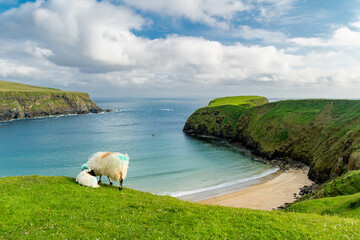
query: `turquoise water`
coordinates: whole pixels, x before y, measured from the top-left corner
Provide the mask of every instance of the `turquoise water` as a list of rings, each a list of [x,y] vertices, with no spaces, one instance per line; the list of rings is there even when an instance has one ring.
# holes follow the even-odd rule
[[[181,131],[188,116],[198,108],[206,105],[208,100],[177,99],[94,99],[100,107],[114,109],[112,113],[52,117],[27,120],[17,120],[9,122],[0,122],[0,177],[19,175],[50,175],[75,177],[80,172],[82,164],[86,162],[93,153],[100,151],[114,151],[130,154],[130,164],[127,178],[124,182],[124,187],[128,187],[157,194],[166,194],[182,198],[189,195],[217,192],[231,191],[274,172],[278,169],[258,161],[244,150],[234,148],[222,142],[206,139],[198,139],[187,136]]]

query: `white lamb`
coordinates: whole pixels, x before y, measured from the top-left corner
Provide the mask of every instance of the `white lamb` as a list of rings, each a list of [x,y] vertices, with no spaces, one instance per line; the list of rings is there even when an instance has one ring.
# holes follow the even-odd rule
[[[95,176],[95,172],[92,170],[87,168],[83,168],[83,171],[79,173],[77,177],[76,178],[76,182],[81,185],[89,187],[91,187],[95,188],[100,187],[98,184],[97,180]]]
[[[100,184],[102,175],[107,176],[111,185],[113,184],[111,180],[120,182],[119,190],[121,190],[123,181],[126,177],[129,163],[129,158],[127,154],[123,154],[115,152],[97,152],[87,161],[87,166],[94,170],[96,176],[99,176],[99,182]]]

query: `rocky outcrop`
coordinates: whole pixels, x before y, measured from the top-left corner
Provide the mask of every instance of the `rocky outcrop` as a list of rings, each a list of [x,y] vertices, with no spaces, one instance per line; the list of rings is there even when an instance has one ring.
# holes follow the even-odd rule
[[[18,119],[42,117],[46,116],[55,115],[77,114],[98,113],[104,111],[92,101],[87,93],[81,93],[57,91],[51,92],[30,92],[11,91],[7,92],[0,92],[0,121],[8,121],[14,119]]]

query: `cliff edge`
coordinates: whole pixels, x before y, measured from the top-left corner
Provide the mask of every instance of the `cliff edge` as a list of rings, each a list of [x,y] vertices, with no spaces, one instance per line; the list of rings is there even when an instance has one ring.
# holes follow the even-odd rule
[[[0,81],[0,121],[8,121],[14,119],[33,118],[53,115],[72,114],[82,114],[103,112],[103,110],[100,108],[90,99],[89,94],[85,93],[62,91],[57,89],[40,87],[33,86],[10,82]]]

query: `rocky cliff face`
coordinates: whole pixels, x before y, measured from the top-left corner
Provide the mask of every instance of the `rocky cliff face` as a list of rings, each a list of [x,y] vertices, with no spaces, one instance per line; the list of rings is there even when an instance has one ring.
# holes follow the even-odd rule
[[[58,91],[60,92],[23,92],[12,91],[8,92],[0,92],[0,121],[8,121],[14,119],[32,118],[52,115],[73,114],[78,114],[97,113],[102,111],[90,98],[88,94],[84,93],[66,92]]]
[[[360,169],[360,101],[346,100],[297,100],[295,101],[282,101],[246,109],[234,106],[222,106],[211,108],[201,108],[191,115],[184,126],[184,132],[191,135],[205,135],[224,139],[241,144],[250,149],[256,154],[268,159],[281,158],[291,158],[306,164],[310,166],[309,178],[318,182],[323,182],[341,175],[350,170]]]

